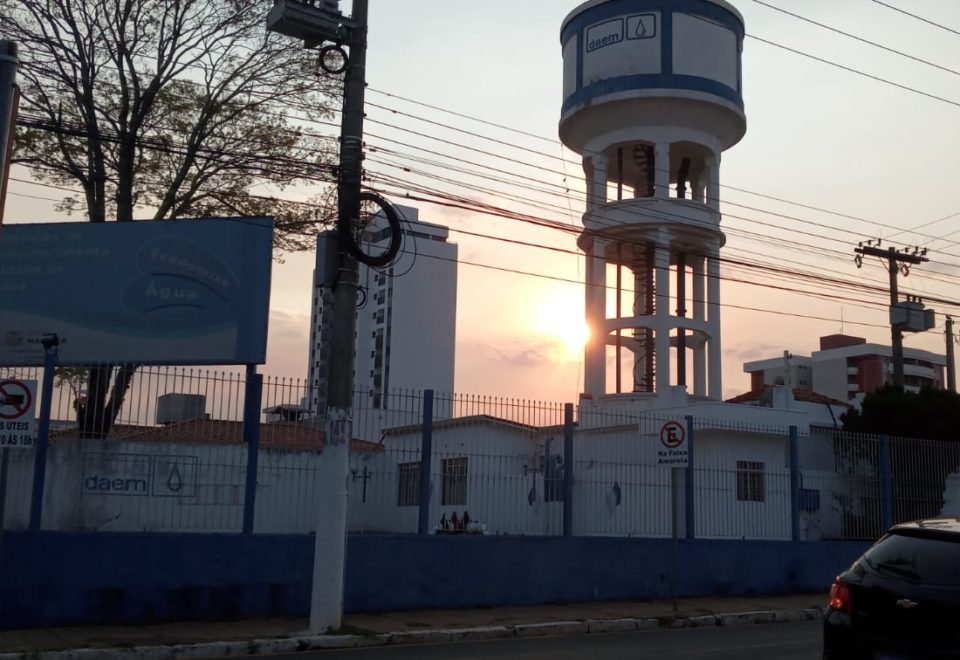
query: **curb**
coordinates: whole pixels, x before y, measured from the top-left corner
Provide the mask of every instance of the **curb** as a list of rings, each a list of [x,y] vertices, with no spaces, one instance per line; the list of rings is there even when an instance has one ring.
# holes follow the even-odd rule
[[[546,637],[708,627],[740,627],[754,625],[816,621],[823,617],[821,609],[812,608],[797,610],[768,610],[685,617],[568,621],[455,629],[421,630],[364,636],[354,635],[318,635],[271,639],[125,648],[89,648],[59,651],[32,651],[0,653],[0,660],[189,660],[248,656],[253,654],[280,653],[379,646],[430,644],[493,639]]]

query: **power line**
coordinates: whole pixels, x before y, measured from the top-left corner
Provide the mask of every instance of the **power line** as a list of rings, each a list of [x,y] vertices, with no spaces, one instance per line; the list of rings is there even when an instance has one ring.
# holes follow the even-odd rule
[[[761,0],[752,0],[752,2],[797,19],[824,29],[885,51],[960,77],[960,71],[935,63],[899,50],[840,29],[817,21]]]
[[[807,52],[750,34],[747,36],[757,41],[810,59],[869,79],[951,105],[960,108],[960,102],[956,101],[900,83],[844,65],[834,61],[822,58]]]
[[[872,2],[927,24],[938,28],[956,35],[960,36],[960,31],[910,12],[880,0],[872,0]]]
[[[766,224],[772,227],[773,227],[785,230],[789,228],[781,227],[778,225],[773,225],[769,223],[762,223],[761,221],[761,224]],[[493,194],[498,194],[498,191],[491,190],[487,189],[481,189],[479,190],[489,192]],[[448,179],[444,179],[450,183],[459,184],[462,182],[457,182],[451,181]],[[409,187],[409,182],[401,182],[407,187]],[[755,221],[755,220],[748,218],[744,218],[747,220],[751,221]],[[569,227],[569,225],[564,225],[565,229]],[[427,173],[420,173],[423,175],[427,176]],[[740,216],[730,216],[733,217],[742,217]],[[815,237],[819,237],[818,235],[814,235]],[[477,186],[472,188],[477,189]],[[430,192],[428,191],[424,191],[428,193]],[[512,199],[516,200],[516,197]]]

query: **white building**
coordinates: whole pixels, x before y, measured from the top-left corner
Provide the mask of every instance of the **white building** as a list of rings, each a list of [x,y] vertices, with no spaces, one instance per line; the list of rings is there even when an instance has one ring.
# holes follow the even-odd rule
[[[399,205],[400,216],[404,219],[404,236],[401,252],[394,264],[380,271],[360,264],[359,285],[363,292],[357,312],[355,366],[355,390],[366,394],[366,398],[355,403],[358,410],[388,411],[398,409],[390,400],[391,393],[400,390],[433,390],[443,393],[453,392],[455,360],[458,246],[448,241],[449,230],[445,227],[420,221],[417,209]],[[324,310],[329,308],[329,293],[324,286],[327,269],[324,236],[319,237],[315,272],[309,357],[307,408],[316,415],[325,407],[328,356],[321,354],[325,320]],[[386,245],[390,234],[382,231],[371,235],[372,246]],[[403,423],[398,418],[389,424]]]
[[[890,346],[869,343],[863,338],[840,335],[820,337],[820,349],[809,356],[792,355],[748,362],[743,365],[743,370],[751,376],[751,392],[762,391],[765,386],[784,384],[842,401],[855,401],[893,381],[892,350]],[[922,387],[944,389],[946,356],[915,348],[904,348],[905,390],[916,392]]]

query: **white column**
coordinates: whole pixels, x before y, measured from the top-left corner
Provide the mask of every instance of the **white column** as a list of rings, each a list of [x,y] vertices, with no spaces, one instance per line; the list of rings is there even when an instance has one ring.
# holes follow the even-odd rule
[[[706,181],[705,183],[706,174],[705,172],[700,174],[697,180],[694,181],[692,187],[692,199],[700,203],[706,203],[705,194],[706,196]]]
[[[706,160],[707,182],[707,204],[716,211],[720,211],[720,163],[719,158],[715,156],[711,156]]]
[[[607,175],[608,159],[604,155],[598,154],[584,160],[584,167],[587,183],[587,213],[593,211],[607,203]]]
[[[708,274],[707,319],[710,336],[709,343],[709,398],[721,401],[723,397],[722,380],[722,365],[720,303],[720,278],[719,245],[711,249],[707,264]]]
[[[603,326],[606,319],[606,264],[604,243],[594,239],[592,246],[586,253],[586,278],[585,301],[586,320],[591,333],[585,348],[585,361],[584,392],[596,398],[606,394],[606,337],[603,330]]]
[[[692,263],[693,295],[693,318],[698,321],[705,321],[706,299],[705,258],[701,256],[695,256]],[[706,396],[706,347],[701,334],[693,349],[694,369],[694,396]]]
[[[654,151],[655,153],[655,198],[669,198],[670,172],[670,143],[656,143]]]
[[[341,418],[327,418],[325,425],[325,440],[320,464],[323,474],[319,481],[323,504],[318,508],[317,529],[314,541],[314,558],[310,616],[310,631],[315,634],[323,634],[341,627],[343,610],[348,508],[349,439],[352,435],[352,421],[349,416],[345,415]]]
[[[655,248],[655,271],[656,305],[655,336],[654,340],[655,350],[655,387],[658,394],[664,392],[670,387],[671,379],[670,346],[670,329],[671,325],[670,306],[670,237],[669,232],[660,229]]]

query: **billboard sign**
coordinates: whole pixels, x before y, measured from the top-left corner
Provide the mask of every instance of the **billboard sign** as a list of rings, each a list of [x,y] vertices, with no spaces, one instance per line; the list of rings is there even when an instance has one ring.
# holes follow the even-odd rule
[[[0,365],[43,365],[42,335],[56,334],[60,338],[59,364],[129,363],[146,364],[262,364],[265,360],[272,255],[273,223],[271,218],[227,218],[194,220],[7,225],[0,235]]]

